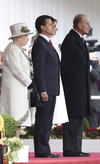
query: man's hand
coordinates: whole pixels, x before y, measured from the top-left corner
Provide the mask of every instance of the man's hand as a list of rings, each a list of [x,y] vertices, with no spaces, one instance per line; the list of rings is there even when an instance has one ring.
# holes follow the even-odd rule
[[[48,102],[48,94],[46,92],[42,92],[41,95],[42,101],[46,102],[47,100]]]

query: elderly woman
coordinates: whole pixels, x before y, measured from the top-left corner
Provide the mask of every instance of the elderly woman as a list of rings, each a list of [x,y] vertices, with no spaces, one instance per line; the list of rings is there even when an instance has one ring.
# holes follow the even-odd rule
[[[2,74],[3,72],[2,81],[1,101],[0,113],[6,113],[12,116],[17,121],[18,125],[18,127],[16,131],[16,136],[19,136],[20,132],[20,127],[23,126],[30,126],[29,108],[28,97],[27,98],[28,93],[27,88],[31,83],[30,72],[30,67],[29,62],[26,55],[25,54],[22,47],[26,45],[29,39],[28,40],[28,35],[31,34],[31,33],[26,24],[27,23],[18,23],[11,26],[10,27],[11,32],[12,36],[8,39],[12,39],[12,41],[6,48],[4,52],[3,61],[3,68]]]

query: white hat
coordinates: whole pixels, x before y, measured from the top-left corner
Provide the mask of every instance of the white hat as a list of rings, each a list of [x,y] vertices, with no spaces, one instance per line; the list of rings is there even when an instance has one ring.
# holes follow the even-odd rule
[[[32,31],[31,33],[26,24],[27,23],[22,22],[23,23],[18,23],[11,26],[10,27],[11,32],[12,36],[8,39],[11,39],[15,37],[20,36],[32,34]]]

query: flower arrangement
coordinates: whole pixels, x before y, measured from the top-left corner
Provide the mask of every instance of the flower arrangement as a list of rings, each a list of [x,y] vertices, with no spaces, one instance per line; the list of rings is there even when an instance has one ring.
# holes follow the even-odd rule
[[[86,132],[86,136],[91,138],[92,139],[100,138],[100,127],[96,127],[98,128],[87,128]]]
[[[21,129],[21,133],[20,137],[23,139],[27,138],[30,139],[30,138],[33,139],[34,133],[34,125],[30,126],[32,127],[22,127]]]
[[[4,145],[4,160],[8,163],[10,161],[14,162],[14,161],[18,160],[18,151],[22,148],[24,144],[23,143],[19,138],[15,137],[11,138],[6,138],[0,139],[0,144]]]
[[[84,119],[83,122],[83,138],[85,139],[92,138],[96,138],[100,137],[99,132],[100,134],[100,127],[96,128],[89,128],[89,126],[90,126],[88,121],[85,117]],[[63,125],[59,124],[56,124],[52,126],[51,133],[51,138],[55,139],[56,138],[60,139],[61,138],[63,137]],[[24,138],[33,138],[34,134],[34,125],[33,125],[30,127],[22,128],[21,132],[21,136],[22,140]]]
[[[60,138],[58,139],[62,138],[63,134],[63,126],[61,125],[53,125],[52,128],[51,137],[54,138]]]

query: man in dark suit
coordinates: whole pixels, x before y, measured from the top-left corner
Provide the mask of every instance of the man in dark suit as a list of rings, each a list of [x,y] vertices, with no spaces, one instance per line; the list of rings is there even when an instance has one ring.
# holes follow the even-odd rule
[[[62,82],[63,84],[65,97],[67,109],[68,110],[69,122],[64,124],[63,127],[64,131],[63,140],[63,155],[66,156],[90,156],[88,155],[90,154],[81,152],[82,137],[83,121],[83,117],[89,114],[90,112],[90,103],[89,98],[90,100],[89,87],[89,57],[87,48],[85,43],[82,37],[84,34],[88,34],[90,27],[89,21],[88,20],[86,16],[82,14],[77,14],[79,15],[76,15],[73,21],[73,29],[68,33],[63,42],[61,46],[62,57],[61,62],[61,70]]]
[[[60,63],[59,62],[59,58],[57,53],[50,40],[51,37],[56,33],[53,22],[54,20],[54,18],[50,16],[46,15],[42,15],[36,19],[35,26],[39,34],[38,37],[35,42],[32,49],[32,57],[34,74],[34,78],[37,89],[41,97],[42,101],[42,106],[38,107],[37,106],[36,112],[35,129],[34,136],[35,156],[36,157],[50,157],[55,158],[53,157],[58,157],[60,156],[56,154],[52,154],[49,145],[49,140],[51,132],[52,123],[54,108],[55,106],[56,96],[59,95],[59,67]]]
[[[93,56],[91,52],[90,57],[91,61],[90,62],[90,79],[91,91],[91,95],[94,96],[100,96],[100,90],[98,84],[98,83],[100,80],[100,68],[99,59],[94,53]],[[96,99],[92,99],[91,102],[91,115],[86,118],[89,120],[89,126],[92,127],[98,127],[100,124],[99,120],[100,116],[100,100]]]

